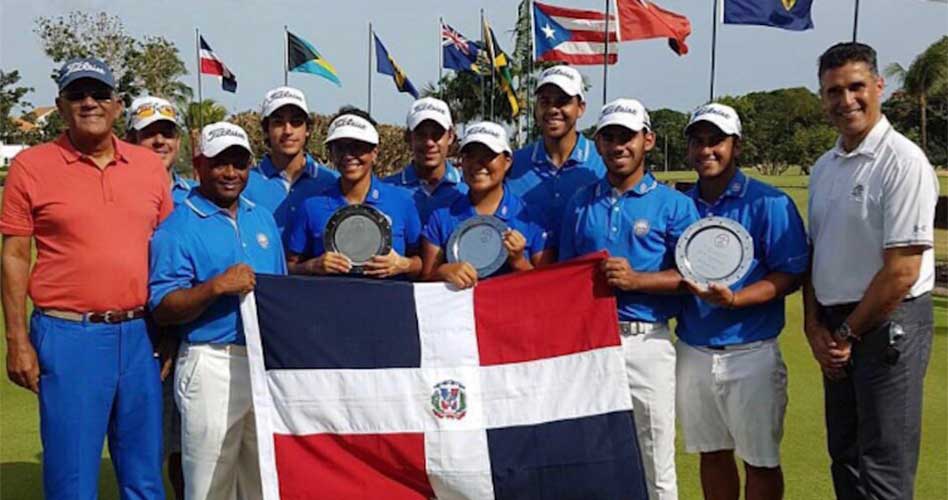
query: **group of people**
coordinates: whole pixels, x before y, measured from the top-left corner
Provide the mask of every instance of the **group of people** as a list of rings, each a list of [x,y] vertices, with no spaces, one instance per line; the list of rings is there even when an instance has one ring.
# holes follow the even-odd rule
[[[477,285],[478,273],[471,263],[447,261],[448,240],[462,222],[477,215],[492,215],[505,224],[506,262],[497,275],[529,270],[595,251],[608,250],[600,271],[616,293],[618,320],[648,498],[654,500],[676,499],[675,426],[677,416],[688,452],[698,453],[704,498],[737,500],[741,489],[735,453],[744,463],[746,499],[774,499],[783,497],[780,449],[787,398],[787,373],[777,339],[784,327],[785,296],[803,290],[806,335],[824,377],[828,445],[836,494],[841,499],[911,499],[920,438],[922,385],[932,341],[933,221],[939,184],[922,151],[892,128],[880,111],[884,84],[871,46],[841,42],[820,55],[818,75],[823,106],[841,137],[812,169],[808,233],[791,198],[738,169],[743,133],[737,111],[717,102],[695,109],[685,129],[688,163],[699,176],[693,189],[683,194],[659,182],[645,166],[656,139],[647,110],[638,100],[621,98],[602,106],[592,141],[576,131],[586,107],[583,76],[571,66],[554,66],[540,73],[534,92],[539,141],[513,152],[504,127],[491,121],[469,124],[459,142],[459,167],[448,159],[457,138],[449,106],[435,97],[415,100],[408,112],[406,138],[414,160],[400,172],[381,180],[372,173],[380,147],[374,119],[362,110],[345,106],[332,119],[325,139],[332,169],[318,164],[305,150],[316,134],[305,96],[298,88],[278,87],[263,100],[261,126],[268,149],[256,166],[246,131],[225,121],[204,126],[194,153],[195,183],[175,173],[181,130],[174,106],[159,97],[138,97],[127,111],[127,143],[111,132],[123,109],[110,68],[94,58],[68,61],[59,72],[57,106],[68,128],[56,141],[27,149],[14,159],[7,178],[0,218],[8,377],[39,395],[44,489],[47,498],[96,498],[103,438],[108,441],[122,499],[163,499],[162,462],[179,499],[258,498],[261,493],[250,379],[238,298],[254,289],[256,274],[348,275],[354,268],[349,257],[323,247],[328,220],[342,207],[365,204],[386,215],[391,227],[391,251],[359,264],[362,277],[447,282],[460,289]],[[675,247],[688,226],[709,215],[737,221],[753,238],[753,256],[746,276],[730,286],[686,280],[675,266]],[[27,296],[35,305],[27,329]],[[668,324],[676,317],[675,342]]]

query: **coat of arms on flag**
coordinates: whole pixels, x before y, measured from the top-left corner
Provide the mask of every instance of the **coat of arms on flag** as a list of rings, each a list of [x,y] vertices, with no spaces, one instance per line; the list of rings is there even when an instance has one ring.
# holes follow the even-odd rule
[[[310,498],[463,499],[647,499],[612,292],[597,269],[603,253],[538,270],[486,280],[471,290],[455,291],[440,283],[383,282],[363,279],[258,276],[256,291],[242,300],[241,313],[248,346],[264,498],[269,500]]]

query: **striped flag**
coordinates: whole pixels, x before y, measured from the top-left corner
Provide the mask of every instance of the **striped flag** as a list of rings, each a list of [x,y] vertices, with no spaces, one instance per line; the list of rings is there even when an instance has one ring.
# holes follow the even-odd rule
[[[241,316],[248,347],[264,500],[295,498],[478,499],[602,498],[647,499],[618,330],[614,294],[597,268],[606,254],[601,253],[538,270],[485,280],[472,289],[457,292],[440,283],[413,283],[341,278],[282,277],[258,275],[255,292],[242,299]]]
[[[614,65],[617,61],[616,44],[618,40],[614,16],[610,16],[608,33],[605,32],[606,25],[605,14],[599,11],[566,8],[535,2],[533,8],[534,48],[536,61],[556,61],[565,62],[575,65],[602,65],[606,46],[605,42],[608,35],[610,51],[607,62]]]
[[[204,74],[215,75],[220,78],[223,90],[234,93],[237,88],[237,84],[236,77],[214,52],[207,43],[202,36],[199,37],[200,47],[200,73]]]

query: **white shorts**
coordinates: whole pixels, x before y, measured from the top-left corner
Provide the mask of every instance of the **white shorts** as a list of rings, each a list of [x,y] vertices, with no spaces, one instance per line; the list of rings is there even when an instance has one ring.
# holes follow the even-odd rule
[[[787,371],[775,338],[720,350],[691,346],[680,340],[677,344],[677,378],[676,405],[687,451],[691,453],[732,450],[750,466],[772,468],[780,465],[779,447],[783,432],[783,424],[787,403]]]

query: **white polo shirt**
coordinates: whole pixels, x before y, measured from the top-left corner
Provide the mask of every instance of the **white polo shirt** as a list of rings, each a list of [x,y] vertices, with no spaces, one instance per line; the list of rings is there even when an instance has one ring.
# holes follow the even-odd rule
[[[809,229],[813,250],[812,280],[817,299],[823,305],[860,302],[874,275],[883,267],[883,249],[919,245],[927,247],[923,254],[919,278],[912,286],[906,298],[916,297],[933,289],[934,281],[934,217],[939,188],[936,174],[922,150],[892,127],[883,115],[861,144],[851,152],[844,152],[840,139],[834,148],[822,155],[811,170],[809,189]]]

